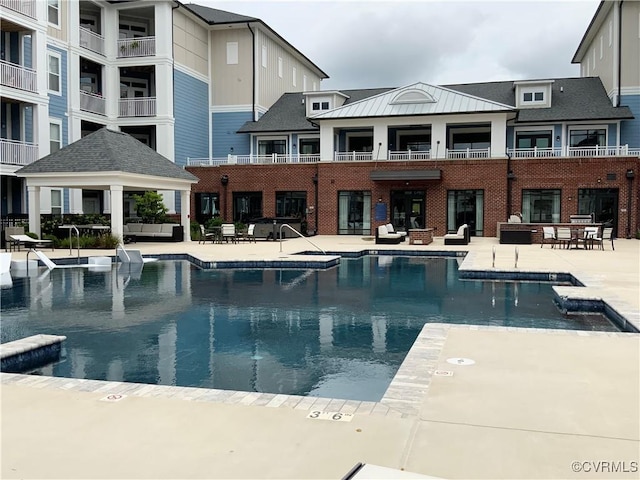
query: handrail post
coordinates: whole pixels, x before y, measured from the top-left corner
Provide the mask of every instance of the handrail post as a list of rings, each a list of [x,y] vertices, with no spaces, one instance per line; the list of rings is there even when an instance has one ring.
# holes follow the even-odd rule
[[[283,227],[287,227],[292,231],[308,242],[319,250],[324,254],[326,255],[326,252],[318,246],[316,245],[303,235],[295,229],[288,224],[284,223],[280,225],[279,233],[280,251],[281,253],[282,251],[282,229]],[[274,223],[275,225],[275,221],[274,219]]]

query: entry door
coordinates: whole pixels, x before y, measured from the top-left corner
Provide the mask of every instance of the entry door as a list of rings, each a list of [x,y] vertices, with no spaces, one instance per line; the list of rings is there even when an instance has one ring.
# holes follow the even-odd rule
[[[401,190],[391,192],[391,222],[396,230],[407,230],[413,228],[426,228],[425,196],[426,197],[425,191]]]

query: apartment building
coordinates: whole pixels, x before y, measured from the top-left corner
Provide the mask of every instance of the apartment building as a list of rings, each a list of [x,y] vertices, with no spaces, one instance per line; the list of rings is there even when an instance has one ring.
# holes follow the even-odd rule
[[[0,147],[0,166],[2,195],[1,212],[3,218],[25,216],[27,209],[27,195],[24,180],[15,175],[17,170],[105,126],[128,133],[179,165],[185,165],[187,157],[202,157],[229,151],[248,152],[248,138],[238,138],[234,132],[248,120],[257,120],[283,92],[317,89],[327,75],[276,32],[259,19],[171,0],[114,2],[110,1],[0,0],[1,33],[0,84],[2,88]],[[44,188],[40,195],[42,213],[110,213],[109,191]],[[180,212],[180,195],[166,190],[164,200],[170,212]],[[136,215],[131,192],[125,192],[124,217]]]

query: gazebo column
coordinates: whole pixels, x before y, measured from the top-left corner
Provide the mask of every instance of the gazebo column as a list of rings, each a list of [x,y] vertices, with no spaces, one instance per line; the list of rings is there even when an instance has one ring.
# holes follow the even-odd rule
[[[29,231],[36,234],[40,237],[41,232],[40,213],[40,186],[31,186],[27,185],[28,195],[28,211],[29,227]]]
[[[184,233],[184,241],[191,241],[190,230],[190,190],[180,190],[181,208],[181,223],[183,227]]]
[[[123,212],[123,185],[110,185],[111,209],[111,234],[118,237],[122,240],[123,238],[123,223],[124,219]]]

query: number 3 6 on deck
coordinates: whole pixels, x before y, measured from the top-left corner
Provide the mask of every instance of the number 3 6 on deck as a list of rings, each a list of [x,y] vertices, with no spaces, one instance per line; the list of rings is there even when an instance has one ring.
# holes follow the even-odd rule
[[[349,422],[353,419],[353,414],[349,413],[333,412],[327,412],[315,410],[309,413],[306,418],[315,419],[320,419],[325,420]]]

